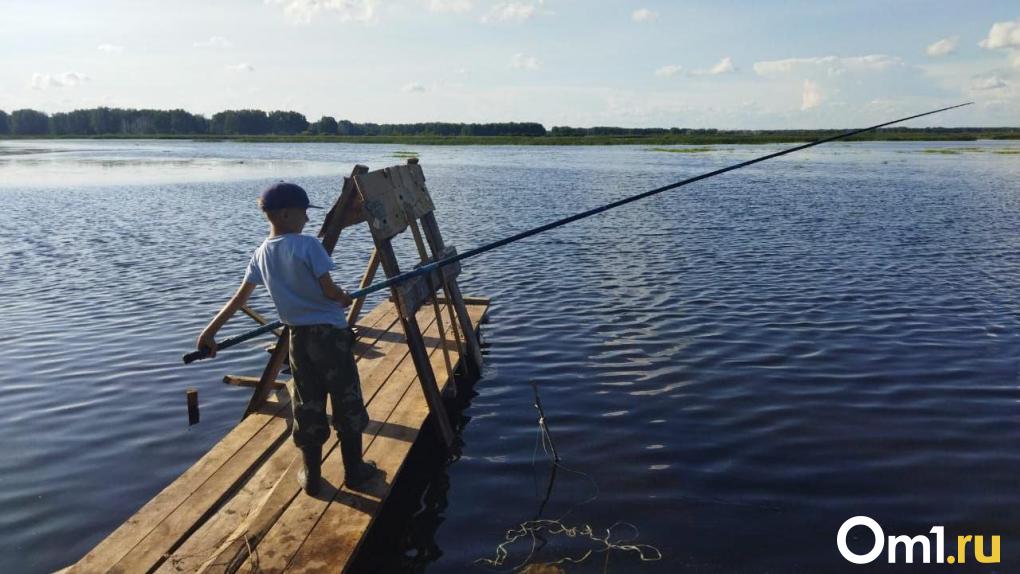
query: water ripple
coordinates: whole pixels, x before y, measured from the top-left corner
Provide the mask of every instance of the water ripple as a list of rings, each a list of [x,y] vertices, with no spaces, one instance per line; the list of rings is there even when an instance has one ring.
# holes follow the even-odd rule
[[[492,296],[485,372],[467,416],[465,457],[448,469],[450,485],[436,541],[444,555],[431,569],[451,573],[490,551],[506,529],[529,517],[542,499],[532,463],[536,419],[530,382],[538,381],[553,436],[566,465],[596,478],[602,494],[571,516],[604,528],[620,519],[634,523],[668,558],[646,570],[760,571],[837,571],[845,567],[829,550],[835,530],[848,517],[862,513],[901,524],[902,532],[925,532],[934,524],[1000,533],[1008,540],[1020,535],[1017,351],[1020,347],[1020,196],[1015,193],[1020,167],[1010,156],[899,154],[917,143],[835,145],[734,173],[565,227],[465,263],[461,279],[466,293]],[[237,285],[248,257],[266,230],[253,202],[259,187],[279,177],[296,177],[316,203],[332,203],[341,177],[355,163],[386,166],[397,147],[338,144],[281,145],[178,142],[32,142],[45,151],[0,160],[0,302],[5,314],[0,347],[0,385],[7,400],[0,427],[8,442],[0,464],[0,571],[51,571],[79,557],[213,445],[236,421],[251,391],[219,384],[222,374],[256,374],[265,360],[258,340],[209,362],[182,368],[178,358]],[[658,154],[639,148],[419,148],[445,237],[462,250],[629,194],[767,152],[771,148],[730,146],[710,154]],[[342,237],[336,277],[349,286],[357,281],[373,244],[363,227]],[[589,483],[565,472],[546,511],[551,517],[588,497]],[[203,423],[188,428],[184,389],[199,388]],[[401,236],[395,246],[402,261],[416,259],[414,244]],[[1003,544],[1003,564],[1020,560],[1016,545]],[[241,317],[223,329],[225,337],[251,326]],[[271,316],[270,301],[259,291],[252,305]]]

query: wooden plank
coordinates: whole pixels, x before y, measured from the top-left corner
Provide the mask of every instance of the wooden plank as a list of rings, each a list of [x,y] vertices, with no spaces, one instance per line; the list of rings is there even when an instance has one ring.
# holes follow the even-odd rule
[[[402,206],[399,201],[392,182],[385,169],[370,172],[356,176],[353,179],[362,198],[369,226],[374,237],[381,239],[389,239],[403,231],[406,227],[408,221]]]
[[[241,311],[260,325],[266,325],[270,322],[265,317],[247,305],[242,305],[240,308]],[[281,329],[275,329],[271,331],[278,337],[282,334]]]
[[[297,497],[271,527],[257,546],[258,566],[261,571],[283,571],[287,562],[324,508],[328,504],[329,496],[323,500],[321,496],[316,498],[304,496]],[[413,363],[407,359],[409,352],[401,341],[394,341],[386,354],[383,364],[366,378],[376,381],[379,389],[368,404],[372,424],[366,434],[366,443],[371,440],[372,432],[379,428],[377,421],[386,421],[411,379],[404,381],[404,389],[394,378],[413,371]],[[323,467],[323,478],[336,489],[342,483],[343,469],[339,449],[328,450]],[[295,495],[299,490],[295,483],[281,483],[292,484]],[[335,445],[335,438],[331,437],[330,445]],[[251,569],[250,565],[240,569],[246,571]],[[428,319],[423,315],[423,321]]]
[[[373,248],[370,259],[359,285],[359,289],[363,289],[371,284],[379,267],[379,259],[377,250]],[[347,321],[348,325],[353,327],[356,323],[365,301],[364,296],[354,301],[347,315]]]
[[[415,313],[424,303],[436,296],[436,291],[440,285],[448,284],[456,278],[461,269],[459,262],[454,262],[430,273],[404,281],[394,287],[399,294],[399,299],[407,314]],[[444,253],[452,257],[457,252],[452,248],[448,248]],[[418,264],[414,267],[418,268],[433,261],[429,258],[426,262]]]
[[[289,396],[285,396],[283,401],[269,401],[255,413],[245,419],[193,466],[122,525],[73,567],[75,572],[109,571],[164,521],[183,505],[191,505],[194,494],[209,482],[213,476],[224,473],[229,474],[244,471],[238,464],[226,467],[241,450],[247,449],[253,452],[267,448],[265,436],[273,436],[282,429],[286,433],[289,407]],[[375,320],[384,319],[391,305],[381,305],[368,315]],[[163,551],[170,550],[176,542],[163,540]],[[230,481],[232,477],[224,475],[219,481]],[[185,531],[195,526],[184,524]],[[391,315],[391,323],[396,319]],[[164,538],[174,538],[168,535]]]
[[[448,280],[445,286],[446,295],[453,303],[456,311],[463,336],[469,351],[470,360],[466,365],[475,375],[480,371],[482,364],[482,357],[480,344],[477,334],[473,329],[459,286],[456,279]],[[445,245],[434,214],[430,213],[421,218],[423,230],[427,240],[434,255],[444,252]]]
[[[430,407],[436,415],[437,425],[441,437],[448,448],[452,446],[453,440],[453,431],[444,407],[428,357],[420,329],[414,313],[408,313],[402,303],[400,290],[395,286],[390,289],[400,313],[405,335],[412,359],[417,367],[420,382]],[[376,245],[384,271],[389,278],[399,275],[400,271],[390,239],[382,239],[374,236]]]
[[[160,564],[167,553],[173,550],[185,539],[244,482],[247,476],[274,450],[289,438],[289,427],[287,419],[280,418],[269,423],[242,448],[196,489],[187,500],[172,512],[135,545],[110,571],[115,572],[147,572]]]
[[[391,167],[385,169],[394,188],[397,198],[405,213],[409,222],[419,218],[434,211],[435,207],[430,195],[424,185],[424,179],[419,180],[410,170],[414,169],[421,170],[420,166],[400,165]]]
[[[259,547],[256,561],[249,556],[250,550],[258,545],[265,535],[288,510],[288,506],[297,499],[299,507],[303,498],[297,485],[296,476],[300,462],[291,465],[286,471],[289,475],[279,480],[257,513],[252,516],[219,548],[214,557],[209,559],[199,572],[230,572],[246,563],[248,568],[265,571],[266,565],[262,560],[262,550],[276,548],[272,543]],[[385,380],[372,376],[378,383],[378,389],[367,406],[372,421],[385,420],[389,417],[395,402],[392,398],[392,378],[388,374]],[[336,441],[332,436],[325,449],[324,477],[328,482],[335,466],[339,482],[343,475],[343,467]],[[393,356],[398,353],[399,343],[394,343],[395,348],[386,355]]]
[[[266,400],[288,356],[290,329],[285,326],[258,381],[255,386],[251,397],[247,405],[242,418],[246,417],[257,410]]]
[[[141,536],[152,530],[151,526],[155,520],[183,504],[191,505],[195,501],[189,500],[188,491],[195,488],[197,482],[219,470],[213,467],[238,449],[237,441],[248,435],[250,441],[253,428],[259,420],[270,415],[259,413],[245,419],[204,457],[161,493],[78,563],[70,568],[71,572],[113,571],[128,571],[120,565],[113,566],[125,549],[130,549]],[[255,494],[264,494],[269,485],[255,481],[268,480],[281,473],[286,474],[287,470],[280,471],[280,465],[287,461],[286,450],[291,448],[291,441],[284,441],[281,446],[273,451],[266,464],[261,467],[251,481],[246,481],[241,492],[251,492],[247,498],[239,494],[234,496],[228,505],[224,506],[213,516],[221,518],[221,530],[231,531],[229,526],[235,526],[243,512],[253,506],[259,506],[258,500],[262,500],[261,508],[277,505],[279,501],[255,498]],[[387,345],[400,348],[400,342],[387,337],[396,314],[392,305],[383,304],[376,307],[366,318],[374,320],[379,329],[366,328],[367,338],[359,343],[359,370],[366,372],[368,380],[376,378],[371,369],[362,369],[361,365],[366,361],[382,364],[393,353],[372,353],[372,341],[380,346]],[[181,554],[191,539],[163,565],[162,571],[194,571],[187,564],[181,561]],[[272,401],[266,405],[266,410],[276,409],[274,421],[279,421],[278,411],[289,406],[287,401]],[[195,529],[201,518],[185,530],[185,535],[193,530],[197,536],[203,531]],[[296,485],[290,475],[290,482],[278,480],[271,484],[283,483]],[[401,354],[400,361],[405,365],[407,350]],[[481,307],[479,313],[479,321],[486,308]],[[223,510],[234,510],[234,518]],[[220,481],[220,485],[212,490],[220,490],[224,481]],[[212,520],[201,526],[207,528]],[[290,459],[296,451],[290,450]],[[379,374],[380,379],[389,378]]]
[[[184,503],[200,485],[204,483],[270,423],[281,418],[289,406],[289,399],[282,401],[269,401],[263,408],[263,412],[256,413],[242,421],[207,453],[177,479],[147,503],[136,513],[100,543],[77,563],[70,568],[70,572],[104,572],[109,570],[161,522]]]
[[[244,387],[255,387],[259,381],[258,377],[235,375],[225,375],[222,382],[225,384]],[[278,390],[283,388],[286,386],[286,382],[282,382],[278,380],[271,383],[272,390]]]
[[[454,441],[454,433],[442,399],[420,329],[415,318],[409,317],[404,320],[405,333],[407,337],[411,356],[416,366],[420,384],[432,413],[436,415],[436,420],[440,435],[447,449],[452,449]]]
[[[296,495],[298,490],[295,479],[296,469],[291,472],[289,468],[298,452],[292,441],[288,440],[276,449],[239,491],[224,504],[174,551],[159,568],[158,572],[197,572],[229,541],[243,542],[243,531],[238,532],[245,520],[264,515],[262,510],[255,512],[255,508],[264,509],[283,503],[273,493],[283,473],[288,473]],[[367,375],[365,379],[369,381],[363,390],[369,398],[374,390],[371,385],[371,365],[385,357],[390,347],[400,348],[400,343],[388,341],[383,336],[396,325],[397,315],[392,305],[382,304],[366,317],[366,336],[355,345],[355,352],[360,371]]]
[[[402,429],[401,433],[378,433],[368,446],[366,457],[374,460],[386,473],[386,482],[366,493],[355,492],[345,489],[339,491],[286,567],[287,572],[344,572],[378,513],[379,508],[391,489],[411,447],[429,413],[427,402],[411,380],[408,389],[386,424]],[[438,368],[438,355],[433,348],[432,360]],[[476,317],[480,320],[486,309],[477,309]]]
[[[453,370],[447,346],[446,334],[439,305],[436,299],[437,287],[438,283],[435,282],[429,273],[426,277],[431,295],[432,305],[435,312],[435,320],[437,325],[442,347],[447,376],[449,378],[453,378]],[[429,257],[427,252],[419,229],[416,220],[412,220],[410,226],[416,247],[423,265],[429,262]],[[441,284],[446,284],[444,279]]]
[[[350,177],[344,179],[340,195],[327,214],[318,234],[327,253],[332,254],[341,232],[345,228],[366,220],[361,200],[354,184],[354,176],[368,172],[368,167],[359,164],[354,167]]]
[[[482,305],[489,306],[491,303],[491,298],[487,297],[472,296],[464,295],[462,298],[466,305],[470,306],[475,305]],[[445,304],[449,301],[444,295],[439,297],[439,301],[441,304]]]

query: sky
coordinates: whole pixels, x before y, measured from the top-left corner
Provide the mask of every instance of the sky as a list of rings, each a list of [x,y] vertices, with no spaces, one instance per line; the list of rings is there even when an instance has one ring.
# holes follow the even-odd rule
[[[313,121],[324,115],[358,122],[403,123],[434,121],[467,122],[536,121],[546,125],[749,129],[852,128],[967,101],[976,105],[912,122],[911,126],[1020,126],[1020,5],[1015,1],[856,1],[450,0],[54,0],[0,1],[0,110],[31,108],[51,113],[89,107],[180,108],[207,115],[226,109],[296,110]]]

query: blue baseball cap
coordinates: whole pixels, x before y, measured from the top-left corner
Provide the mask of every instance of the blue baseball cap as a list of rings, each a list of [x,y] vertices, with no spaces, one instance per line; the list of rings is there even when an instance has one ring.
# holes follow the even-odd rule
[[[270,211],[288,208],[310,208],[323,209],[319,206],[311,205],[305,190],[296,184],[284,182],[279,182],[268,187],[263,190],[260,195],[259,204],[263,211]]]

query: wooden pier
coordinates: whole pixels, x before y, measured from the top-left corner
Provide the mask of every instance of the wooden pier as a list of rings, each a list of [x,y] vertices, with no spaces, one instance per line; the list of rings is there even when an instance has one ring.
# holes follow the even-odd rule
[[[444,391],[453,391],[455,373],[476,377],[481,365],[478,331],[489,307],[488,299],[462,296],[456,281],[459,265],[452,265],[391,288],[391,297],[362,317],[360,304],[353,305],[347,319],[357,330],[355,353],[370,422],[364,436],[365,458],[374,461],[385,474],[356,492],[343,485],[344,470],[335,433],[323,448],[323,487],[315,497],[306,495],[295,478],[302,465],[300,452],[289,437],[292,425],[289,387],[294,381],[279,379],[286,361],[286,344],[276,344],[261,377],[225,376],[225,382],[255,386],[245,418],[211,450],[66,572],[345,572],[386,499],[426,419],[430,417],[445,446],[452,447],[454,436],[442,399]],[[380,264],[389,278],[400,273],[390,240],[410,227],[422,264],[435,261],[455,251],[443,243],[420,167],[415,164],[371,172],[357,165],[319,233],[327,250],[332,253],[341,229],[367,221],[376,245],[361,284],[370,284]],[[420,222],[432,254],[425,248]],[[250,312],[256,322],[265,320]],[[287,337],[286,327],[277,336]]]
[[[315,498],[304,495],[295,478],[301,464],[300,453],[290,438],[291,415],[287,390],[278,391],[256,412],[247,417],[204,456],[69,570],[73,572],[320,572],[341,572],[351,559],[385,499],[429,412],[394,306],[386,302],[372,310],[360,323],[356,354],[371,424],[365,433],[366,458],[375,460],[387,477],[362,494],[342,487],[343,468],[335,435],[324,446],[323,489]],[[445,363],[432,308],[423,308],[418,314],[434,370],[445,373]],[[476,329],[489,307],[485,299],[466,298],[465,302]],[[459,351],[450,343],[451,360],[459,360]],[[453,382],[446,376],[440,390]]]

